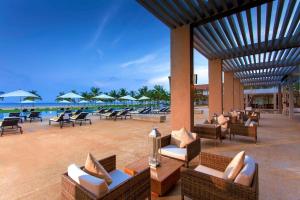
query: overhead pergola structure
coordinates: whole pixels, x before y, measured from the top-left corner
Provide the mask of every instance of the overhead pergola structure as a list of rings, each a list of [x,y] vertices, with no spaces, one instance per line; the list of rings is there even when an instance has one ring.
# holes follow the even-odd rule
[[[232,72],[234,78],[239,80],[243,86],[260,85],[277,85],[281,84],[284,78],[295,70],[300,64],[300,1],[294,0],[210,0],[206,1],[202,0],[139,0],[137,1],[172,30],[187,26],[190,26],[192,31],[191,36],[192,46],[209,60],[213,60],[217,59],[221,60],[221,70],[224,72]]]

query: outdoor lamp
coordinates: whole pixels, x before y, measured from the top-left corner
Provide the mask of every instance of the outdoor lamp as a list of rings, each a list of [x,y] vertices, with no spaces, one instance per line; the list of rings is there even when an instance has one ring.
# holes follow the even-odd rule
[[[153,128],[149,135],[148,139],[149,143],[150,152],[149,159],[149,163],[150,167],[156,168],[157,167],[160,165],[161,157],[160,157],[161,139],[161,135],[159,131],[155,128]]]

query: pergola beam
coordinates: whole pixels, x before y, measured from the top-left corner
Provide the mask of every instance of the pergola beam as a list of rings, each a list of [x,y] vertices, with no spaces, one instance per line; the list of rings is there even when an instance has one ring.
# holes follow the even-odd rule
[[[242,1],[241,5],[235,5],[233,8],[225,10],[222,12],[218,13],[214,15],[211,15],[207,17],[194,22],[193,25],[195,26],[199,26],[210,22],[213,21],[229,16],[233,14],[238,13],[251,8],[256,7],[265,3],[273,1],[273,0],[253,0],[251,1]],[[199,0],[200,3],[201,0]]]
[[[245,46],[228,49],[220,53],[214,52],[214,54],[210,56],[210,59],[220,58],[223,59],[230,59],[247,56],[256,54],[269,53],[269,52],[282,50],[294,48],[299,48],[300,46],[299,42],[296,42],[297,37],[295,39],[293,35],[288,41],[288,38],[277,39],[273,40],[269,40],[266,42],[257,43],[253,44],[253,47]],[[282,43],[281,42],[281,41],[286,41]],[[197,49],[200,53],[201,51]]]
[[[238,66],[234,66],[224,60],[223,62],[225,66],[229,67],[233,70],[230,70],[224,69],[224,71],[240,72],[247,71],[257,70],[264,69],[277,68],[286,67],[290,67],[299,66],[300,64],[300,60],[294,61],[296,62],[285,61],[273,62],[257,63],[253,63],[245,65]]]

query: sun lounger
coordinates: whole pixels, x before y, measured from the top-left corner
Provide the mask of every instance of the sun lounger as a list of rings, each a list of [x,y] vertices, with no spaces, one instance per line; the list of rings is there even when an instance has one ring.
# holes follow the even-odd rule
[[[34,120],[38,119],[39,120],[42,122],[42,117],[40,116],[40,112],[31,112],[27,117],[28,120],[29,118],[30,123]]]
[[[139,109],[132,111],[130,111],[130,114],[140,114],[148,108],[139,108]]]
[[[16,117],[7,117],[9,118],[4,118],[4,119],[1,123],[0,121],[1,136],[2,136],[5,130],[20,130],[21,135],[23,132],[22,127],[18,125],[20,118]]]
[[[78,115],[84,111],[80,109],[75,112],[71,114],[73,115],[71,116],[75,116]]]
[[[80,125],[81,127],[82,123],[83,122],[90,122],[88,123],[92,124],[91,119],[88,119],[87,117],[89,113],[85,112],[81,112],[80,114],[72,116],[71,118],[70,116],[70,120],[74,122],[74,123],[78,122]]]
[[[128,115],[128,111],[125,109],[126,110],[119,111],[115,116],[115,120],[118,118],[123,119],[124,118],[125,120]]]
[[[151,112],[151,108],[148,108],[146,109],[142,112],[139,114],[149,114]]]
[[[113,112],[105,113],[100,115],[100,120],[103,116],[104,117],[107,119],[111,119],[115,118],[115,117],[119,111],[111,111]]]
[[[98,110],[91,113],[94,114],[99,115],[105,112],[106,109],[102,108]]]
[[[20,117],[20,113],[18,112],[14,112],[16,113],[9,113],[9,117],[18,117],[19,118]]]
[[[54,117],[49,119],[49,124],[50,126],[52,121],[53,122],[59,123],[61,129],[64,125],[65,124],[71,124],[74,128],[74,122],[70,120],[70,118],[68,114],[62,113],[57,117]]]

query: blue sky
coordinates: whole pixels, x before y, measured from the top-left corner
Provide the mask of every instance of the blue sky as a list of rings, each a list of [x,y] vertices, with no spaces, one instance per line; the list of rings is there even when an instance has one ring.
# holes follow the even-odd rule
[[[170,30],[162,23],[147,11],[134,0],[87,0],[74,0],[70,1],[54,0],[1,0],[0,5],[0,66],[1,72],[0,91],[8,92],[16,89],[37,90],[47,102],[53,101],[59,91],[67,92],[73,89],[80,91],[88,91],[92,86],[100,87],[103,92],[124,87],[130,90],[134,90],[144,85],[151,87],[155,84],[161,84],[168,88],[168,77],[170,69]],[[207,83],[207,61],[196,52],[195,61],[195,70],[199,75],[199,83]]]

